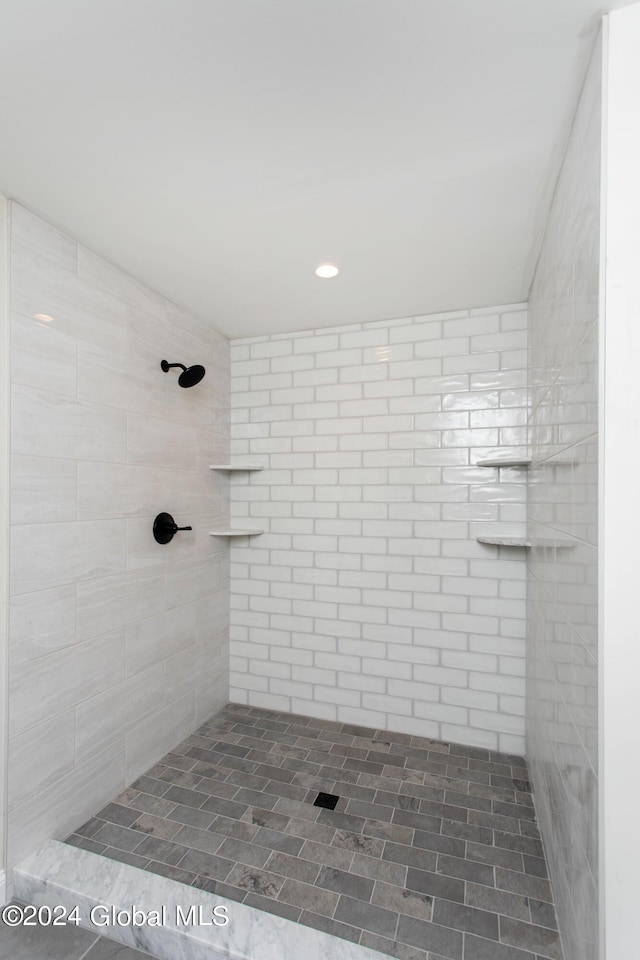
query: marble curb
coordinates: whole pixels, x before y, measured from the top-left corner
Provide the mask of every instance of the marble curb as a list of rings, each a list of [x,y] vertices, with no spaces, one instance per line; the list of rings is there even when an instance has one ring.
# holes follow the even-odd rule
[[[60,842],[51,839],[14,869],[15,898],[37,905],[63,905],[69,910],[77,905],[82,926],[129,946],[149,952],[161,960],[280,960],[286,956],[303,957],[307,960],[379,960],[384,954],[259,910]],[[133,907],[140,911],[136,918],[143,923],[135,925],[122,916],[119,924],[114,916],[115,911],[131,912]],[[214,906],[220,921],[226,907],[227,925],[212,924]],[[163,925],[150,924],[158,915]],[[187,916],[191,906],[195,915]]]

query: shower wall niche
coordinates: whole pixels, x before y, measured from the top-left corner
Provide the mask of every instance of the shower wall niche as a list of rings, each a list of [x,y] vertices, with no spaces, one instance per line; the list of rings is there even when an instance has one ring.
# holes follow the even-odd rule
[[[12,526],[9,856],[14,864],[47,837],[63,837],[228,700],[228,546],[209,536],[209,530],[228,519],[228,478],[210,472],[209,463],[228,460],[228,341],[208,324],[187,314],[25,210],[12,203],[11,255],[12,267]],[[204,364],[208,376],[186,391],[159,368],[166,355]],[[152,537],[153,518],[162,509],[195,528],[162,547]]]

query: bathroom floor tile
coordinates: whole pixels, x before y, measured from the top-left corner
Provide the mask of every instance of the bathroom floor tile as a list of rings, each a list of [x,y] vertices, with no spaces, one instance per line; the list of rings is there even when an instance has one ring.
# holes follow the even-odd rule
[[[149,870],[372,948],[401,960],[496,960],[513,957],[561,959],[555,912],[524,759],[472,747],[230,704],[69,837],[67,842]],[[334,810],[313,805],[319,792],[339,796]]]

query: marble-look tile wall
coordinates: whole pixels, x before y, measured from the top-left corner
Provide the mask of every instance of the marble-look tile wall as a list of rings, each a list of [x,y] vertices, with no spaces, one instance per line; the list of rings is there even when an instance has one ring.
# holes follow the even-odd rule
[[[479,459],[507,453],[522,455],[526,441],[526,308],[517,304],[234,341],[232,345],[232,450],[235,458],[263,463],[264,471],[236,474],[232,480],[232,513],[238,526],[265,528],[265,534],[232,545],[231,699],[242,703],[515,752],[524,748],[524,552],[477,543],[478,534],[524,535],[526,474],[522,468],[499,469],[476,466]]]
[[[558,907],[566,960],[595,960],[598,955],[597,827],[598,783],[597,525],[598,521],[598,313],[600,224],[601,54],[598,42],[586,77],[531,291],[529,334],[531,403],[530,444],[533,463],[529,472],[528,521],[530,538],[560,540],[562,547],[533,547],[528,568],[527,681],[527,754]]]
[[[11,234],[12,526],[10,652],[10,790],[9,857],[14,864],[47,837],[63,837],[228,700],[228,547],[208,534],[212,526],[228,520],[228,480],[209,470],[210,461],[228,458],[228,341],[208,324],[190,316],[14,203]],[[162,547],[152,538],[152,520],[159,511],[170,511],[180,524],[194,527]],[[205,365],[206,378],[192,389],[179,388],[175,371],[161,372],[160,359]]]

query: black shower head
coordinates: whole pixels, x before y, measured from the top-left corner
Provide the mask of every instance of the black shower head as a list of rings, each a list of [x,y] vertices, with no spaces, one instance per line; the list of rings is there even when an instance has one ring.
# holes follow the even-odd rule
[[[179,375],[178,382],[181,387],[186,388],[191,387],[200,382],[204,376],[206,371],[204,367],[200,365],[194,365],[188,368],[179,363],[170,364],[165,360],[161,360],[161,369],[166,372],[173,367],[180,367],[183,372]]]

